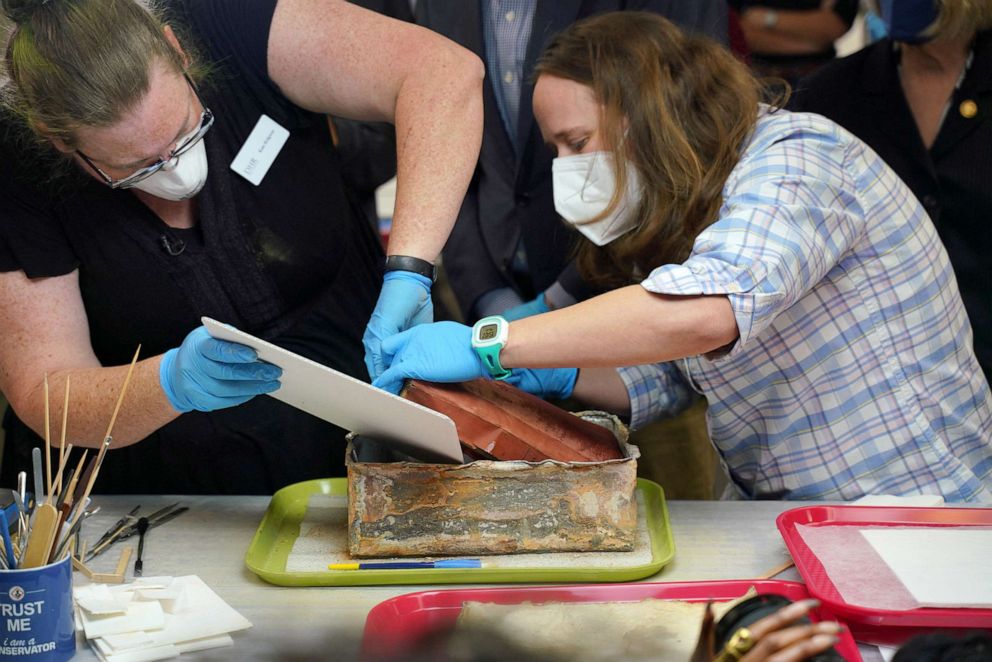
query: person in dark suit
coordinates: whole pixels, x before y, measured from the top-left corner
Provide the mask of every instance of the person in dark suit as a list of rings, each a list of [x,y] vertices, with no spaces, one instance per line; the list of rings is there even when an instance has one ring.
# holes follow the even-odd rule
[[[837,122],[869,144],[909,186],[932,218],[949,255],[974,332],[975,351],[987,379],[992,378],[992,233],[992,11],[992,2],[900,3],[882,3],[882,13],[890,36],[848,57],[833,62],[803,82],[791,102],[792,109],[819,113]]]
[[[552,194],[551,169],[552,152],[544,146],[532,114],[533,70],[535,60],[550,37],[577,20],[596,13],[639,8],[659,13],[686,29],[727,43],[727,8],[723,0],[696,0],[687,3],[676,0],[474,0],[466,3],[447,0],[419,0],[416,10],[417,22],[476,52],[486,63],[484,138],[480,159],[455,226],[443,252],[443,264],[466,321],[518,307],[513,318],[568,305],[593,293],[568,263],[576,234],[556,215]]]

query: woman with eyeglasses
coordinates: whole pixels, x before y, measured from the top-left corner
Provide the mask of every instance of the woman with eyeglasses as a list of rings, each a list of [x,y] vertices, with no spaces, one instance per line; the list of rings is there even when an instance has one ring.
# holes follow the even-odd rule
[[[364,380],[377,361],[379,338],[431,317],[431,266],[453,222],[477,157],[481,132],[481,65],[472,54],[434,34],[336,0],[165,0],[152,8],[135,0],[0,0],[12,24],[4,52],[3,112],[0,116],[0,389],[9,400],[2,479],[7,485],[26,467],[45,427],[43,381],[49,377],[52,429],[59,429],[65,380],[71,376],[68,440],[78,446],[99,446],[132,354],[143,346],[96,490],[138,493],[268,493],[294,481],[343,473],[343,431],[270,398],[253,397],[279,387],[279,371],[242,346],[211,339],[200,324],[201,315],[216,318]],[[385,282],[379,241],[345,192],[326,114],[397,124],[399,189]]]
[[[375,384],[396,392],[405,378],[455,382],[487,376],[506,379],[535,394],[576,399],[628,415],[634,427],[687,406],[697,392],[707,397],[709,431],[740,498],[854,499],[866,494],[940,493],[949,501],[992,501],[992,395],[972,349],[971,330],[947,255],[925,211],[902,181],[866,145],[826,118],[762,106],[759,82],[725,50],[702,38],[687,36],[658,16],[627,12],[603,15],[572,26],[553,39],[537,64],[533,107],[544,138],[558,152],[553,167],[555,203],[559,214],[586,236],[577,257],[586,277],[613,289],[609,293],[565,309],[508,323],[497,317],[480,320],[473,329],[452,323],[419,326],[383,342],[388,368]]]

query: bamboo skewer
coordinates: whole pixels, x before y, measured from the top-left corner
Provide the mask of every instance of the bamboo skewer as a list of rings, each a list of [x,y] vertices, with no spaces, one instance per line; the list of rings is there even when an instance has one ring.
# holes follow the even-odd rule
[[[50,415],[48,374],[44,376],[44,415],[45,451],[44,462],[47,494],[51,495],[52,489],[52,485],[50,465]],[[36,499],[40,501],[39,497],[36,494]]]
[[[55,488],[56,492],[61,492],[62,485],[61,481],[62,475],[62,471],[66,456],[68,452],[66,448],[67,425],[67,421],[69,406],[70,384],[70,378],[67,374],[65,385],[64,401],[59,450],[59,469],[57,474]],[[54,492],[49,495],[50,500],[56,497]]]
[[[67,540],[60,540],[64,522],[70,522],[68,530],[78,528],[87,502],[96,480],[101,464],[112,441],[112,431],[125,396],[141,349],[139,344],[129,366],[103,440],[96,457],[83,469],[88,452],[84,452],[65,490],[61,488],[62,479],[71,447],[67,450],[65,446],[69,400],[70,382],[67,375],[59,451],[59,465],[56,477],[60,494],[56,495],[51,475],[51,453],[49,391],[47,374],[44,381],[45,410],[45,466],[47,485],[47,499],[36,507],[33,525],[24,545],[22,568],[34,568],[56,560],[65,550]],[[52,504],[54,500],[59,507]]]
[[[95,481],[104,457],[109,446],[112,441],[112,430],[114,425],[124,398],[136,363],[141,349],[140,344],[136,350],[129,367],[110,421],[97,457],[94,462],[85,490],[80,498],[76,500],[75,508],[84,508]]]
[[[759,579],[770,579],[788,569],[794,565],[794,560],[790,559],[789,560],[778,565],[768,570],[757,577]]]
[[[113,428],[125,395],[136,363],[141,349],[140,343],[137,348],[130,364],[123,384],[105,435],[105,439],[111,437],[111,433]]]

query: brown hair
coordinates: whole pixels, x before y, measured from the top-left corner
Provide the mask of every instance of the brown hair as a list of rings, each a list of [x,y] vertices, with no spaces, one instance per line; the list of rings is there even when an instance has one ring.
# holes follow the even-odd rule
[[[739,160],[741,149],[756,124],[762,86],[741,62],[722,46],[704,37],[686,35],[661,16],[645,12],[625,11],[599,15],[574,24],[552,39],[536,65],[535,76],[550,75],[589,85],[602,108],[600,128],[614,158],[617,177],[616,193],[606,214],[612,212],[626,188],[629,164],[637,168],[644,191],[636,212],[636,229],[601,248],[584,241],[578,250],[578,265],[584,279],[603,287],[617,287],[635,282],[650,270],[662,264],[685,261],[699,232],[715,221],[722,202],[722,186]]]
[[[124,113],[133,108],[148,91],[151,65],[158,60],[180,71],[186,70],[182,56],[165,37],[163,22],[152,12],[133,0],[0,0],[0,7],[14,24],[6,49],[4,62],[9,82],[5,87],[4,104],[36,133],[60,139],[70,146],[74,145],[74,131],[82,126],[109,126],[120,120]]]

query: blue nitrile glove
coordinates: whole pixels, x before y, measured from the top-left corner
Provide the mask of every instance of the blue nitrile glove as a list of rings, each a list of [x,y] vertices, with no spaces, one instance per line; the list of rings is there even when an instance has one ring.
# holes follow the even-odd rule
[[[527,392],[545,399],[565,399],[571,396],[577,379],[578,369],[574,368],[556,368],[530,369],[519,368],[511,370],[511,374],[505,381]]]
[[[365,361],[370,379],[376,380],[387,367],[382,355],[381,344],[387,338],[417,325],[433,322],[433,307],[431,297],[431,280],[424,276],[407,271],[397,270],[386,273],[378,301],[363,336],[363,343],[365,350]]]
[[[551,312],[547,304],[543,292],[532,300],[505,310],[500,315],[509,322],[536,315]]]
[[[382,342],[382,352],[387,368],[372,384],[397,395],[406,379],[410,378],[438,382],[461,382],[489,376],[489,371],[471,345],[472,328],[453,322],[445,321],[432,324],[418,326],[391,337]]]
[[[239,405],[260,394],[272,392],[280,387],[279,378],[283,371],[278,367],[258,360],[255,350],[243,345],[211,337],[205,327],[200,326],[187,335],[180,347],[166,352],[161,361],[159,374],[162,387],[172,406],[180,412],[199,411],[210,411]]]

